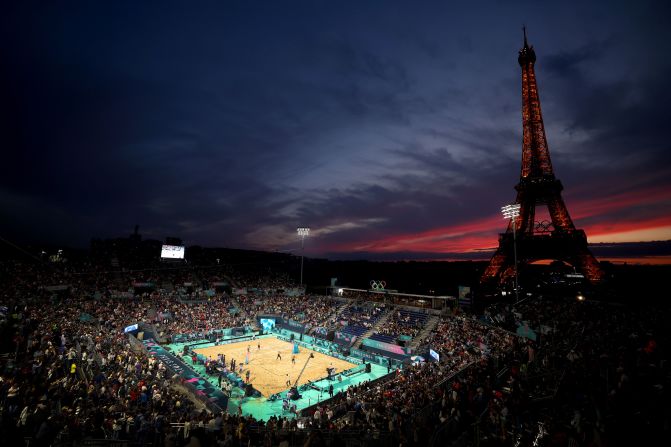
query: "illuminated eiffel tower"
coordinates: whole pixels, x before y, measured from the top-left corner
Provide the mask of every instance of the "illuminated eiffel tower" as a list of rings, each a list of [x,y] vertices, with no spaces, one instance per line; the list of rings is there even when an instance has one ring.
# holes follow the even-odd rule
[[[498,248],[481,279],[482,284],[505,283],[515,276],[515,249],[517,252],[518,264],[524,264],[543,259],[552,259],[564,261],[582,273],[592,283],[599,282],[603,277],[603,273],[598,263],[588,248],[585,232],[575,228],[561,195],[563,187],[560,181],[554,175],[543,122],[534,67],[536,57],[533,47],[527,44],[526,30],[524,30],[524,46],[519,52],[518,61],[522,70],[522,99],[523,141],[521,174],[519,182],[514,188],[518,191],[515,203],[520,205],[519,216],[512,219],[505,233],[500,234]],[[539,204],[547,207],[551,222],[535,222],[536,208]]]

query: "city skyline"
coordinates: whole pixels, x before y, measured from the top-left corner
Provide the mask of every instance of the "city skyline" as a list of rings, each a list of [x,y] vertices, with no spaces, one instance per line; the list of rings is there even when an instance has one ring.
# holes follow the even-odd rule
[[[577,227],[584,229],[591,244],[620,244],[671,240],[671,167],[666,129],[669,62],[670,33],[664,19],[670,8],[663,2],[566,2],[559,5],[491,1],[487,8],[431,2],[420,6],[400,2],[338,3],[314,2],[182,5],[178,3],[94,5],[83,2],[64,9],[51,5],[13,5],[1,20],[6,69],[1,75],[3,145],[8,173],[0,180],[1,236],[12,240],[85,246],[92,237],[116,237],[130,232],[136,223],[147,238],[178,236],[187,244],[290,252],[298,247],[297,226],[312,228],[305,242],[305,256],[381,259],[486,259],[506,225],[498,208],[514,201],[521,160],[521,78],[517,58],[524,22],[538,58],[536,67],[542,111],[555,174],[564,184],[563,196]],[[622,259],[671,263],[671,253],[633,257],[623,249]]]

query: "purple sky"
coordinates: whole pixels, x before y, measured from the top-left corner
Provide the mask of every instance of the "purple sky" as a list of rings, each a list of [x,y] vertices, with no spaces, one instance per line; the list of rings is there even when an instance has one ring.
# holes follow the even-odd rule
[[[0,98],[3,174],[0,178],[0,236],[21,242],[48,242],[86,246],[90,238],[128,235],[136,223],[145,237],[179,236],[188,244],[271,250],[296,250],[296,226],[311,226],[312,234],[306,242],[307,255],[337,257],[462,257],[496,246],[497,233],[506,229],[498,207],[515,199],[521,156],[521,78],[516,54],[522,44],[521,27],[524,22],[538,57],[536,68],[547,135],[556,176],[563,182],[566,203],[577,226],[586,230],[591,243],[671,239],[671,153],[667,137],[671,42],[667,1],[535,2],[413,2],[387,1],[151,2],[69,2],[65,4],[14,2],[0,13]]]

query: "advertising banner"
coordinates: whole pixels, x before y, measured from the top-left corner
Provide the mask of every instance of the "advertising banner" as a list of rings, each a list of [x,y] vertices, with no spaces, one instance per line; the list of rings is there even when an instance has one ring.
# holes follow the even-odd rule
[[[471,295],[471,288],[466,286],[459,286],[458,291],[458,301],[460,306],[471,306],[472,302]]]
[[[305,327],[303,324],[290,319],[285,322],[285,326],[286,326],[292,330],[301,333],[305,331]]]
[[[401,346],[370,339],[371,338],[365,338],[362,343],[365,346],[383,351],[388,352],[399,355],[407,355],[411,352],[410,348],[401,347]]]
[[[114,298],[119,298],[132,299],[134,296],[135,295],[131,292],[112,291],[110,295]]]
[[[526,322],[525,322],[517,328],[516,333],[519,336],[521,336],[529,339],[535,342],[537,338],[537,334],[530,328]]]
[[[289,289],[285,289],[284,292],[285,295],[294,297],[298,296],[302,296],[305,294],[305,290],[302,288],[293,288]],[[279,295],[280,291],[278,291]]]
[[[354,349],[354,348],[350,350],[351,355],[360,358],[365,361],[374,362],[378,363],[378,356],[372,353],[367,352],[362,350],[356,349]]]
[[[335,342],[341,345],[349,346],[353,344],[356,340],[356,336],[355,335],[343,333],[339,331],[336,331],[334,335],[334,342]]]

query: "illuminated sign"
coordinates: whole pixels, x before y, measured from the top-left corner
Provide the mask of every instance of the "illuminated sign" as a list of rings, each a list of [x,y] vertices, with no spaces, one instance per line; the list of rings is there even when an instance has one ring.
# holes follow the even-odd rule
[[[384,281],[380,281],[372,280],[370,283],[371,289],[374,290],[385,290],[386,284],[386,282]]]

